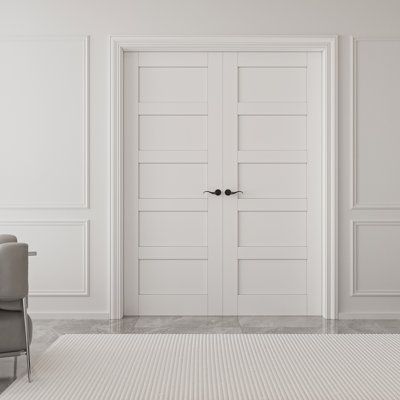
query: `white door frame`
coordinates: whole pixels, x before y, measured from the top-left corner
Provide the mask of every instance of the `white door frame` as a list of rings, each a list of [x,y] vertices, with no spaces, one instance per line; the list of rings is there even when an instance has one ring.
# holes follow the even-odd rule
[[[322,317],[329,319],[336,319],[338,314],[337,262],[338,258],[337,231],[337,145],[338,141],[337,122],[337,36],[173,36],[110,36],[110,43],[110,238],[110,319],[119,319],[123,317],[123,233],[124,229],[123,188],[123,86],[124,79],[123,64],[124,52],[138,51],[265,51],[273,49],[279,51],[321,51],[323,62],[323,102],[322,175],[323,179],[322,230]]]

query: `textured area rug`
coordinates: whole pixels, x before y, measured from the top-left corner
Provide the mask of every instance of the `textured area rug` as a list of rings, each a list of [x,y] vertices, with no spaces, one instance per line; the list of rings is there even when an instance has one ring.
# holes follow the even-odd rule
[[[29,385],[26,376],[19,378],[0,396],[0,400],[95,399],[162,399],[181,400],[200,399],[204,400],[311,399],[321,400],[358,399],[368,400],[400,399],[400,335],[380,335],[376,334],[354,335],[326,335],[304,334],[279,335],[263,334],[134,334],[128,335],[66,335],[58,339],[42,356],[33,368],[33,382]]]

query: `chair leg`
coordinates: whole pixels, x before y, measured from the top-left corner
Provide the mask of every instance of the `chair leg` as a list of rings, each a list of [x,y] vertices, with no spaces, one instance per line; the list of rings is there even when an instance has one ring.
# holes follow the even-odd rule
[[[28,381],[31,382],[31,366],[30,353],[29,332],[29,328],[27,312],[27,305],[26,296],[23,300],[23,307],[24,319],[25,331],[26,351],[27,372],[28,377]]]
[[[15,380],[17,377],[17,361],[18,359],[16,355],[14,358],[14,361],[13,376]]]

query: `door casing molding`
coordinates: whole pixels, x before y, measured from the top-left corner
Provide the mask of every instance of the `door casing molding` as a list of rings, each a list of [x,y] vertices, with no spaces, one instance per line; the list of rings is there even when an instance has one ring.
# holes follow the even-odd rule
[[[125,52],[138,51],[260,51],[321,51],[323,63],[323,97],[322,182],[322,267],[322,317],[335,320],[338,316],[338,281],[337,277],[338,249],[337,231],[338,221],[338,189],[337,159],[338,155],[337,90],[338,83],[337,74],[338,69],[337,36],[110,36],[110,226],[109,233],[110,291],[110,319],[119,319],[123,317],[123,241],[124,221],[123,196],[124,192],[123,183],[123,58]]]

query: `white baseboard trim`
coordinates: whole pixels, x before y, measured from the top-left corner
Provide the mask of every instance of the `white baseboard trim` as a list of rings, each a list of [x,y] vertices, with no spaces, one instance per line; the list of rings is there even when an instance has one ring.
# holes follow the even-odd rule
[[[400,319],[400,313],[339,313],[339,319]]]
[[[78,312],[74,313],[66,312],[59,312],[55,313],[49,312],[30,312],[28,309],[28,313],[33,320],[42,319],[80,319],[85,320],[92,319],[96,319],[100,320],[109,319],[109,313],[88,313],[84,312],[80,313]]]

